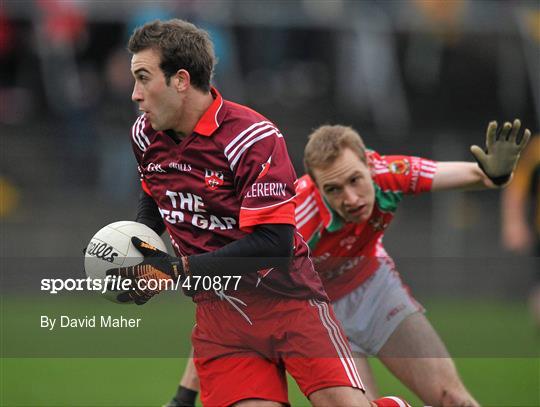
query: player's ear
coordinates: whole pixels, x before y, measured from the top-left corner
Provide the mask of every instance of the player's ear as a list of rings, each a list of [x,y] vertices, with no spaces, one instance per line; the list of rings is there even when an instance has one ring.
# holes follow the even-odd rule
[[[179,92],[183,92],[188,89],[188,88],[190,84],[190,76],[189,72],[184,69],[179,69],[174,76],[174,85],[177,91]]]

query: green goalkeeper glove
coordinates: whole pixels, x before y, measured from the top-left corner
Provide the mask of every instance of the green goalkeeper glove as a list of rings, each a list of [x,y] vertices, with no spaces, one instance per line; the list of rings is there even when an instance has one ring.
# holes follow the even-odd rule
[[[118,302],[126,302],[133,301],[138,305],[143,305],[155,295],[161,292],[171,280],[175,283],[184,273],[184,267],[183,258],[175,258],[136,237],[132,237],[131,240],[136,249],[143,254],[144,258],[143,262],[133,266],[115,268],[107,270],[106,275],[115,276],[131,280],[131,285],[132,289],[117,296]],[[148,284],[151,280],[154,280],[150,285],[156,289],[148,289]],[[140,280],[146,280],[143,284]]]
[[[510,178],[518,161],[521,152],[526,145],[532,133],[526,128],[522,137],[518,138],[519,131],[521,126],[520,120],[515,119],[513,123],[505,122],[502,128],[497,133],[497,122],[493,121],[489,123],[486,134],[486,146],[484,150],[476,145],[471,146],[470,150],[479,166],[486,175],[494,184],[499,186],[505,184]]]

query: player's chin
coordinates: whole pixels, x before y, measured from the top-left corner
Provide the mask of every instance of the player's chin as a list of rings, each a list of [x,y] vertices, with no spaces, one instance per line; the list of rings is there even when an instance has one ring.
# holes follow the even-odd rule
[[[362,223],[363,221],[363,217],[362,215],[346,214],[345,218],[346,222],[351,223]]]
[[[154,120],[153,120],[149,118],[150,119],[148,119],[152,128],[156,131],[162,131],[166,129],[161,128],[164,126],[162,126]]]
[[[360,216],[355,216],[357,217],[352,217],[349,221],[349,222],[359,224],[364,222],[368,219],[367,218]]]
[[[347,222],[356,223],[361,223],[365,222],[369,219],[371,212],[368,207],[365,207],[361,209],[353,212],[347,212],[346,214],[346,218]]]
[[[166,128],[164,128],[163,124],[157,121],[156,120],[154,117],[147,114],[147,119],[150,123],[151,127],[156,131],[164,131],[168,129]]]

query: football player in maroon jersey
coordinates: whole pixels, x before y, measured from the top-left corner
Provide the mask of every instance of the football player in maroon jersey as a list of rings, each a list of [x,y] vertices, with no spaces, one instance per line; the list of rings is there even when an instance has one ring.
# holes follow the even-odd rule
[[[249,108],[224,100],[211,83],[215,60],[212,42],[206,32],[185,21],[176,19],[167,21],[154,21],[136,29],[127,46],[132,55],[131,68],[135,81],[132,97],[142,112],[131,129],[131,140],[141,179],[140,220],[153,219],[157,212],[163,220],[152,225],[159,231],[163,224],[170,236],[177,257],[170,256],[134,237],[131,241],[146,259],[136,266],[111,269],[108,274],[130,279],[133,289],[118,296],[119,301],[143,304],[161,291],[161,285],[151,287],[150,282],[180,282],[196,303],[196,325],[192,333],[193,357],[200,382],[202,403],[206,405],[279,406],[288,404],[285,370],[292,375],[314,406],[369,406],[345,336],[335,317],[321,282],[308,255],[308,246],[295,229],[295,174],[288,156],[283,135],[272,122]],[[232,277],[239,277],[234,285],[229,285]]]
[[[529,129],[520,135],[520,120],[502,125],[498,133],[495,121],[488,125],[485,150],[473,145],[471,151],[478,162],[436,162],[423,158],[407,156],[382,156],[366,148],[360,136],[352,128],[343,126],[322,126],[311,135],[305,150],[304,162],[308,174],[300,178],[297,184],[296,211],[297,228],[311,248],[315,265],[350,342],[357,366],[366,385],[368,398],[376,398],[377,390],[366,356],[375,355],[405,384],[427,404],[441,406],[478,406],[461,381],[454,365],[443,343],[423,313],[423,308],[410,294],[408,288],[402,283],[393,261],[384,248],[382,238],[393,217],[399,203],[404,195],[441,190],[472,188],[481,189],[507,185],[519,157],[530,136]],[[183,377],[183,383],[197,389],[189,365]]]

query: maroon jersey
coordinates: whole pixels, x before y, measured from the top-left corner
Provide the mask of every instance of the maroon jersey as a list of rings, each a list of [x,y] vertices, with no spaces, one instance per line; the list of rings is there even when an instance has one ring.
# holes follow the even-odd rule
[[[430,191],[436,169],[436,162],[422,158],[407,156],[381,156],[373,151],[367,151],[367,157],[375,191],[375,203],[372,214],[365,223],[345,223],[327,203],[310,177],[306,175],[300,178],[297,185],[297,207],[296,211],[297,227],[311,248],[314,262],[331,300],[335,301],[351,292],[377,271],[383,264],[393,264],[392,260],[386,252],[382,243],[383,234],[393,219],[398,205],[404,194],[415,194]]]
[[[254,226],[262,224],[295,224],[295,173],[289,158],[283,136],[273,123],[249,108],[224,100],[216,89],[211,89],[215,100],[198,122],[193,132],[177,143],[164,132],[154,130],[144,115],[138,117],[131,131],[132,146],[137,160],[143,188],[156,202],[177,255],[190,255],[213,251],[250,233]],[[295,231],[294,244],[294,256],[289,270],[275,269],[262,270],[242,276],[241,286],[261,289],[289,297],[327,299],[321,282],[308,256],[308,248],[300,234]]]

